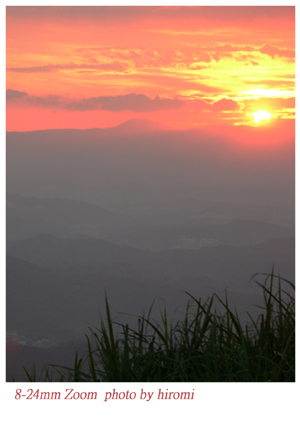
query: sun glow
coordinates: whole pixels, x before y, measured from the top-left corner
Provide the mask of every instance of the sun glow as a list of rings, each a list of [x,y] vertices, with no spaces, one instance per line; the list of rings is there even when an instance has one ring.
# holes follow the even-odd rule
[[[258,97],[262,97],[277,98],[275,97],[281,98],[285,98],[294,97],[296,93],[292,90],[282,90],[276,89],[278,90],[272,89],[252,89],[247,91],[241,92],[241,95],[254,96]]]
[[[248,9],[239,6],[226,9],[211,7],[136,7],[130,8],[93,6],[52,8],[42,6],[34,8],[7,7],[6,66],[7,111],[6,126],[8,131],[19,131],[77,127],[83,128],[116,126],[131,119],[140,118],[164,122],[168,125],[183,129],[200,125],[225,125],[266,127],[273,123],[295,118],[294,106],[295,92],[295,13],[293,7],[270,7],[268,14],[257,7]],[[272,111],[271,119],[255,118],[253,113],[262,110]],[[161,100],[153,101],[158,96]]]
[[[259,110],[261,111],[254,112],[253,114],[255,122],[259,124],[261,120],[269,120],[271,118],[271,114],[268,112],[264,110]]]

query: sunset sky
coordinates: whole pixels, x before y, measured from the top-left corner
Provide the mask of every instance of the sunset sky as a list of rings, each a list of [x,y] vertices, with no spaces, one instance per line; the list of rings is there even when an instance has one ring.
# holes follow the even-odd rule
[[[233,126],[248,127],[274,127],[282,131],[293,128],[295,112],[295,7],[228,7],[20,7],[9,6],[7,10],[7,62],[6,66],[7,94],[7,131],[28,131],[42,129],[112,127],[131,119],[149,119],[173,129],[199,128],[205,126],[230,130]]]

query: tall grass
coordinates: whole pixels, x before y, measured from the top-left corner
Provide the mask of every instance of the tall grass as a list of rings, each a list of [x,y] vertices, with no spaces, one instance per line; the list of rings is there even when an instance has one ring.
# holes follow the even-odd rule
[[[106,299],[106,322],[102,320],[99,329],[90,329],[90,335],[86,337],[87,345],[86,357],[79,359],[76,354],[73,368],[54,366],[46,366],[38,379],[46,381],[99,382],[187,382],[191,381],[214,382],[258,382],[295,381],[295,313],[294,284],[272,274],[264,275],[262,284],[254,275],[253,279],[262,291],[262,312],[255,321],[248,313],[248,322],[242,324],[238,314],[231,310],[227,301],[223,301],[215,294],[205,302],[187,293],[188,301],[183,319],[173,323],[169,321],[165,309],[161,314],[161,318],[158,322],[151,318],[151,309],[147,316],[140,317],[136,329],[120,324],[115,325],[111,318],[109,305]],[[25,369],[29,381],[37,381],[34,370],[31,374]]]

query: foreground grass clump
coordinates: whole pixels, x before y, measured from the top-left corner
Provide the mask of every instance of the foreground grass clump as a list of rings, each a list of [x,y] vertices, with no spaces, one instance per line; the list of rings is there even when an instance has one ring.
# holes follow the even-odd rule
[[[264,283],[256,282],[262,289],[264,305],[260,316],[255,320],[249,315],[249,321],[243,327],[237,313],[231,310],[227,302],[222,302],[218,295],[213,295],[205,304],[190,295],[184,319],[173,324],[169,322],[165,311],[162,315],[160,322],[153,321],[150,316],[139,318],[138,329],[133,329],[126,325],[118,325],[120,333],[116,333],[116,327],[111,318],[108,302],[106,300],[106,324],[103,320],[99,329],[91,329],[91,335],[87,339],[87,355],[79,360],[77,353],[73,368],[47,366],[38,380],[48,381],[97,382],[190,382],[194,381],[205,382],[236,382],[295,381],[295,298],[289,293],[294,292],[294,284],[272,274],[266,277]],[[34,370],[31,375],[25,370],[29,380],[36,381]],[[282,285],[288,286],[289,291],[283,290]]]

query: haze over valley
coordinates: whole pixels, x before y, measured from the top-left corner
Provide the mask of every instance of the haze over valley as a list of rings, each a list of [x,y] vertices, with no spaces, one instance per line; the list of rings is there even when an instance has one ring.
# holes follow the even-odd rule
[[[96,325],[105,311],[105,293],[115,321],[132,323],[155,302],[153,314],[158,315],[163,305],[176,318],[187,301],[186,292],[205,299],[215,293],[224,297],[227,289],[229,299],[241,313],[258,311],[252,306],[259,301],[259,290],[248,281],[257,272],[270,272],[272,267],[287,279],[294,280],[294,211],[291,199],[293,184],[292,174],[277,178],[278,169],[292,171],[292,157],[274,162],[268,169],[255,158],[256,184],[260,183],[260,198],[247,173],[244,180],[239,176],[231,180],[232,158],[226,159],[229,148],[215,146],[208,150],[201,130],[193,135],[193,144],[184,144],[185,137],[189,142],[190,132],[178,132],[176,139],[173,132],[156,132],[150,136],[147,131],[120,136],[120,128],[109,129],[110,137],[105,138],[106,131],[87,130],[78,132],[74,130],[7,134],[7,326],[9,338],[21,346],[62,347],[73,341],[81,343],[90,325]],[[158,140],[173,138],[174,144],[163,151],[164,143],[158,148]],[[269,188],[281,184],[281,190],[269,201]],[[204,147],[206,157],[200,161],[196,146]],[[223,157],[222,162],[214,157],[218,149]],[[215,173],[216,163],[220,169],[220,174]]]

